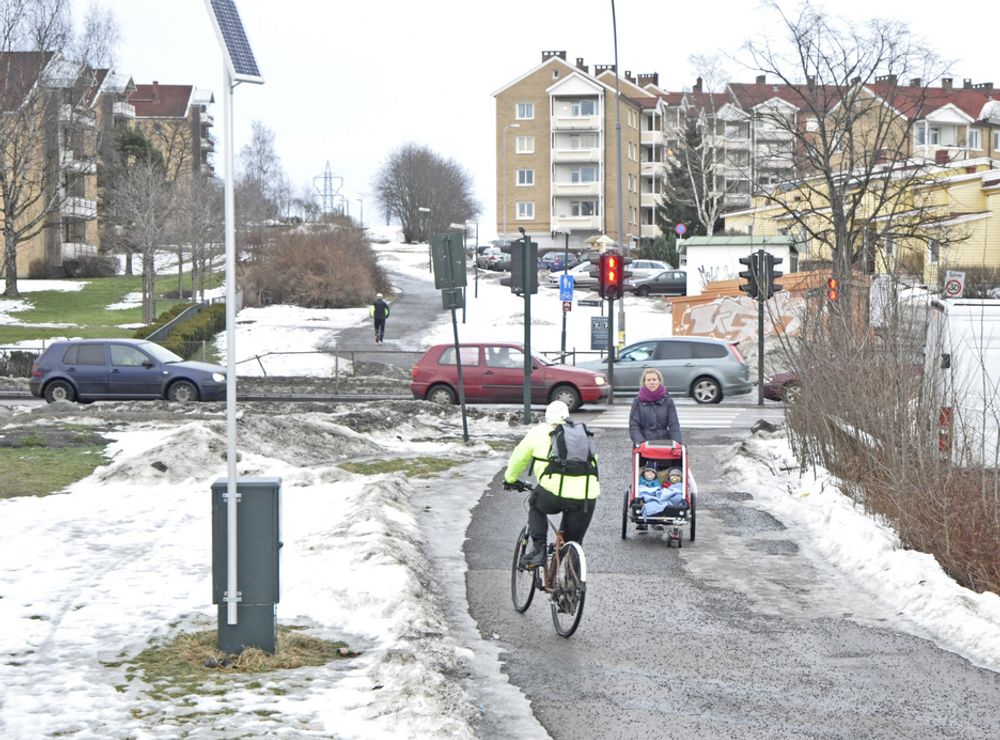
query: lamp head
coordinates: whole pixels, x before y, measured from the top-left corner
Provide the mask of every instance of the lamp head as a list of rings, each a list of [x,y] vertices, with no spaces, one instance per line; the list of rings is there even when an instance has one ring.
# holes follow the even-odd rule
[[[526,236],[526,233],[524,227],[518,227],[518,231],[520,232],[522,236]]]

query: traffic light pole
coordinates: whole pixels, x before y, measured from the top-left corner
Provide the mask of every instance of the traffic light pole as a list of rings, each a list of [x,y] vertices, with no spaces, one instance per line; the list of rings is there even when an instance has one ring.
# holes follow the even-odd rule
[[[607,373],[610,390],[608,402],[609,405],[614,405],[614,392],[615,388],[614,379],[614,368],[613,363],[615,355],[614,314],[614,296],[608,297],[608,369]]]
[[[532,365],[530,341],[531,311],[531,294],[534,281],[537,280],[537,265],[529,265],[529,240],[522,227],[523,271],[522,281],[524,304],[524,362],[523,423],[526,425],[530,424],[531,412],[531,383]],[[534,270],[534,278],[530,270]]]

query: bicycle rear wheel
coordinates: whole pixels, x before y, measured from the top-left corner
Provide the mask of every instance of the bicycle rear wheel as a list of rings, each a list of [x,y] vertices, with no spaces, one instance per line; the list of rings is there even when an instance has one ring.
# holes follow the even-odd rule
[[[527,610],[532,601],[536,585],[535,570],[529,570],[522,567],[520,563],[522,557],[529,547],[530,541],[526,525],[519,533],[514,550],[511,574],[511,593],[513,605],[517,612],[522,613]]]
[[[582,547],[577,542],[568,542],[563,545],[560,555],[558,567],[552,587],[551,609],[554,626],[558,634],[568,638],[576,631],[582,616],[586,591],[586,562]]]

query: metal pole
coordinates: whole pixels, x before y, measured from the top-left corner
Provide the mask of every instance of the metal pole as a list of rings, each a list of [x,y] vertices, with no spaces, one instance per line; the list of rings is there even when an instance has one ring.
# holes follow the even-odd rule
[[[524,373],[525,379],[523,397],[524,404],[523,415],[523,423],[526,425],[530,423],[531,399],[531,384],[532,364],[530,343],[531,305],[531,289],[533,282],[529,271],[530,267],[528,263],[529,251],[529,238],[524,234],[522,238],[523,260],[523,277],[522,282],[524,301]],[[537,271],[535,279],[537,281]]]
[[[235,317],[236,289],[234,216],[235,212],[233,179],[234,175],[233,154],[233,85],[228,66],[224,64],[224,106],[225,126],[224,149],[225,170],[224,197],[224,230],[226,277],[226,317],[227,377],[226,408],[227,455],[227,587],[225,599],[227,606],[227,624],[237,625],[237,603],[239,599],[237,556],[237,513],[236,416],[235,329]]]
[[[626,243],[623,222],[622,167],[622,150],[620,112],[620,76],[618,62],[617,29],[615,7],[615,1],[611,0],[614,42],[616,106],[616,140],[617,188],[617,222],[618,238],[621,255],[630,255],[631,245],[626,249]],[[622,299],[619,306],[619,331],[621,335],[620,345],[624,346],[625,336],[625,326],[624,300]]]
[[[476,222],[476,246],[473,257],[474,281],[474,297],[478,299],[478,276],[479,272],[478,265],[479,244],[478,233],[478,222]]]
[[[613,368],[614,354],[614,297],[609,297],[608,302],[608,371],[607,373],[610,390],[608,404],[614,406],[614,393],[615,389],[614,382],[614,366]]]
[[[360,227],[363,231],[364,227],[363,210],[363,200],[359,198],[357,201],[359,202],[360,214]]]
[[[766,287],[763,282],[764,278],[764,259],[765,251],[762,249],[757,251],[757,264],[758,308],[758,406],[764,406],[763,389],[764,365],[764,312]]]
[[[463,283],[462,292],[462,323],[466,324],[466,288]],[[463,265],[466,258],[466,230],[463,226],[462,239],[462,247]],[[449,261],[453,255],[449,253]],[[449,267],[449,271],[453,271],[453,267]]]
[[[565,364],[566,347],[567,329],[566,325],[567,321],[567,312],[563,306],[562,317],[561,344],[561,349],[560,362]],[[564,276],[568,275],[568,259],[569,233],[568,230],[565,234],[564,253]]]
[[[458,381],[459,396],[463,427],[463,441],[468,442],[468,430],[465,405],[464,383],[463,378],[457,321],[454,303],[454,288],[450,287],[447,292],[451,296],[450,309],[452,319]],[[445,246],[448,277],[448,286],[455,286],[451,235],[445,237]]]

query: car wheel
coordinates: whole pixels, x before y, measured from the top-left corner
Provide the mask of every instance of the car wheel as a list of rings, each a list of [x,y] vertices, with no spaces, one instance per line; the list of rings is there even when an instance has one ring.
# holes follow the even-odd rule
[[[800,384],[792,382],[785,385],[782,392],[784,402],[788,404],[795,403],[801,392],[801,388]]]
[[[636,294],[639,296],[644,297],[648,296],[650,292],[649,286],[639,286],[636,290]]]
[[[49,403],[63,400],[72,402],[76,400],[76,393],[73,387],[69,382],[61,380],[54,380],[45,387],[44,394],[45,400]]]
[[[456,401],[455,393],[450,386],[438,384],[428,390],[426,397],[429,402],[445,405],[454,405]]]
[[[567,385],[560,385],[555,388],[550,395],[549,401],[550,403],[557,400],[565,403],[571,412],[576,410],[582,406],[581,398],[579,393],[573,386]]]
[[[721,388],[718,382],[709,377],[700,377],[694,381],[691,387],[691,396],[698,404],[720,403],[722,399],[722,395]]]
[[[167,399],[171,401],[182,403],[190,403],[198,400],[198,392],[195,386],[191,382],[183,380],[179,380],[172,384],[167,391]]]

